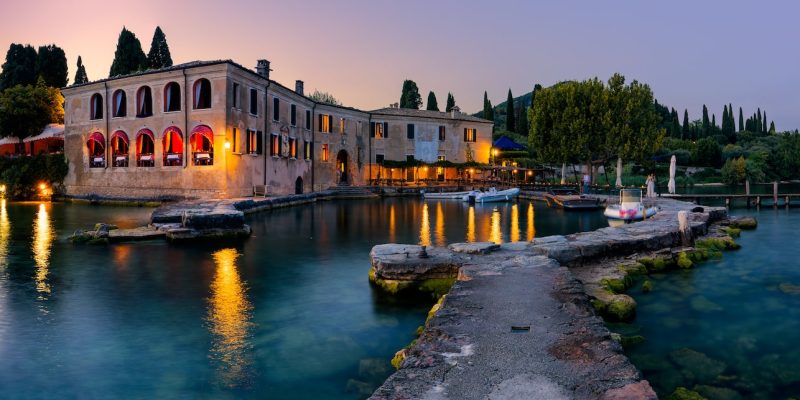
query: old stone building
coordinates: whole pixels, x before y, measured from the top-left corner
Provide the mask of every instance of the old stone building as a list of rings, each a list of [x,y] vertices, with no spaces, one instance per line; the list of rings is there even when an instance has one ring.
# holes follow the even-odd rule
[[[486,163],[490,154],[492,123],[454,111],[449,113],[391,108],[367,111],[315,102],[304,95],[303,81],[297,81],[293,90],[269,78],[270,63],[261,59],[254,72],[228,60],[204,62],[193,62],[64,88],[65,106],[65,151],[69,164],[69,172],[65,180],[67,195],[118,198],[148,198],[166,196],[207,198],[250,196],[256,186],[276,195],[322,190],[338,184],[368,185],[379,180],[453,179],[456,173],[454,168],[414,168],[404,176],[381,166],[387,161],[412,159],[430,163],[445,160],[455,163],[470,161]]]

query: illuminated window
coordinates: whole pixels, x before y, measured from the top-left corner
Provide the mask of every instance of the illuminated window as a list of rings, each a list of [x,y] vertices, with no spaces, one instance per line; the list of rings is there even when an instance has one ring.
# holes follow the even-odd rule
[[[340,123],[339,126],[341,135],[346,133],[346,119],[344,118],[340,118]]]
[[[248,129],[247,131],[246,152],[249,154],[262,154],[263,152],[262,135],[261,131],[252,130]]]
[[[289,157],[293,159],[297,159],[297,139],[295,138],[289,138],[289,144],[288,142],[289,148]]]
[[[257,102],[258,94],[257,89],[250,88],[250,102],[249,106],[250,110],[249,111],[251,115],[258,115],[258,100]]]
[[[322,161],[329,161],[329,145],[327,144],[323,144],[322,147],[322,153],[321,157]]]
[[[103,99],[102,95],[98,94],[94,94],[91,98],[90,103],[90,119],[95,120],[103,118]]]
[[[310,110],[306,110],[305,113],[305,129],[310,130],[311,128],[312,120],[311,116],[311,112]]]
[[[439,126],[438,134],[439,138],[439,141],[445,141],[446,133],[445,126]]]
[[[195,109],[206,109],[211,108],[211,87],[210,82],[206,79],[200,79],[194,83],[193,92],[194,92],[193,107]]]
[[[441,155],[437,156],[437,161],[446,161],[446,159],[445,155]]]
[[[272,134],[271,137],[270,151],[270,155],[274,157],[279,157],[281,148],[280,150],[281,143],[280,136],[277,134]]]
[[[371,122],[370,136],[376,138],[388,138],[388,123],[386,122],[381,123]]]
[[[304,142],[304,159],[307,160],[311,160],[312,158],[312,143],[310,142]]]
[[[331,132],[332,124],[332,115],[320,114],[319,117],[319,131],[323,133],[329,133]]]
[[[296,116],[296,105],[294,104],[293,103],[290,107],[290,125],[292,126],[296,126],[297,119]]]
[[[474,128],[464,128],[464,142],[476,142],[477,134],[477,130]]]
[[[114,92],[113,99],[114,102],[113,106],[113,110],[112,117],[125,117],[127,113],[126,94],[123,90],[118,90]]]

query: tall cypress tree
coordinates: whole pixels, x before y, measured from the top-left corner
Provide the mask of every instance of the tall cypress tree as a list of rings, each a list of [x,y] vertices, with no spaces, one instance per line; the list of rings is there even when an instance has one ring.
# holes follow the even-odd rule
[[[739,131],[744,131],[745,129],[743,115],[742,109],[740,106],[739,111]]]
[[[439,111],[438,104],[436,97],[433,91],[430,91],[428,96],[427,99],[426,106],[426,110],[433,111]]]
[[[702,133],[703,137],[704,137],[708,136],[709,132],[709,120],[708,111],[706,106],[704,103],[702,113]]]
[[[756,118],[755,117],[756,131],[757,133],[761,133],[762,124],[761,117],[761,113],[760,106],[757,111]]]
[[[488,99],[488,95],[486,91],[484,93],[482,117],[487,120],[493,120],[493,112],[490,101]]]
[[[67,62],[64,50],[54,44],[39,47],[36,66],[37,75],[42,78],[47,86],[54,87],[63,87],[67,85],[68,77],[68,71]]]
[[[776,131],[774,121],[772,121],[771,123],[770,121],[769,132],[769,133],[774,134]]]
[[[767,125],[767,117],[765,109],[763,112],[762,127],[762,132],[764,133],[768,133],[769,131]]]
[[[165,35],[158,25],[155,30],[147,57],[148,65],[150,69],[157,69],[171,67],[173,63]]]
[[[718,127],[717,127],[715,118],[715,114],[712,114],[711,127],[709,133],[714,133],[716,132]]]
[[[32,46],[12,43],[7,51],[5,61],[2,65],[2,72],[0,72],[0,91],[18,85],[35,85],[37,81],[36,67],[37,59],[37,55],[36,51]]]
[[[518,115],[519,114],[517,125],[517,133],[528,136],[529,131],[528,108],[522,104],[520,104]]]
[[[451,94],[453,93],[448,92],[448,94],[446,106],[446,112],[450,112],[455,105],[457,105],[455,103],[454,96]]]
[[[417,85],[414,81],[406,79],[403,83],[400,101],[400,108],[415,109],[419,109],[422,103],[421,96],[418,89]]]
[[[672,123],[672,136],[678,138],[682,137],[681,136],[681,128],[677,111],[673,108],[671,111]]]
[[[109,73],[110,77],[130,74],[139,71],[145,70],[148,65],[148,60],[142,49],[140,42],[132,32],[123,27],[123,29],[118,37],[118,41],[114,59]]]
[[[724,105],[721,124],[721,132],[722,134],[727,136],[729,134],[727,133],[728,127],[728,114],[727,105]]]
[[[682,139],[687,140],[691,139],[690,138],[690,133],[689,131],[690,127],[688,113],[688,109],[685,109],[683,120],[682,135]]]
[[[73,81],[73,85],[82,84],[88,83],[88,77],[84,66],[82,62],[81,56],[78,56],[76,73]]]
[[[508,92],[506,106],[506,129],[510,132],[516,132],[515,118],[514,105],[514,101],[511,90],[509,88]]]

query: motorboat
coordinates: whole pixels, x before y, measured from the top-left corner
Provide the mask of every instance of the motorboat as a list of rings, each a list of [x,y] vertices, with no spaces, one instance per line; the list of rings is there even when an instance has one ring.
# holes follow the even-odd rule
[[[472,191],[463,196],[462,200],[466,202],[484,203],[509,201],[518,196],[520,192],[520,188],[513,188],[499,191],[493,187],[486,191]]]
[[[466,195],[471,192],[423,192],[423,199],[438,199],[455,200],[453,199],[461,200]]]
[[[633,221],[642,220],[654,216],[659,211],[657,206],[646,207],[642,202],[642,193],[640,189],[624,189],[620,191],[620,203],[608,205],[603,213],[607,218],[612,219],[626,221]]]
[[[558,207],[567,210],[595,210],[601,208],[600,198],[592,196],[579,194],[579,193],[572,189],[565,188],[563,189],[551,189],[543,196],[550,207]]]

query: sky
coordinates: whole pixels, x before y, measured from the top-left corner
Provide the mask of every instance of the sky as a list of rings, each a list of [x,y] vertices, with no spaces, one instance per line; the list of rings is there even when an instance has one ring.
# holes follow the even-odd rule
[[[536,82],[546,86],[565,80],[598,77],[605,80],[615,72],[651,85],[658,102],[679,110],[682,123],[683,110],[688,108],[690,119],[699,119],[704,103],[720,122],[724,103],[743,108],[746,117],[760,107],[780,130],[800,128],[800,67],[800,25],[796,22],[800,3],[789,1],[644,1],[626,0],[494,1],[446,0],[281,1],[139,0],[135,2],[83,1],[4,0],[0,17],[0,50],[15,42],[39,46],[54,43],[66,50],[71,82],[78,55],[82,56],[90,81],[107,77],[119,33],[124,25],[136,34],[147,53],[156,25],[165,32],[174,63],[228,58],[251,69],[261,57],[272,61],[272,78],[291,88],[297,78],[304,81],[307,94],[316,89],[329,92],[346,105],[368,110],[384,107],[399,100],[403,79],[415,80],[424,101],[432,89],[442,107],[450,91],[464,112],[481,111],[484,90],[494,104],[505,101],[509,88],[515,97],[530,91]]]

